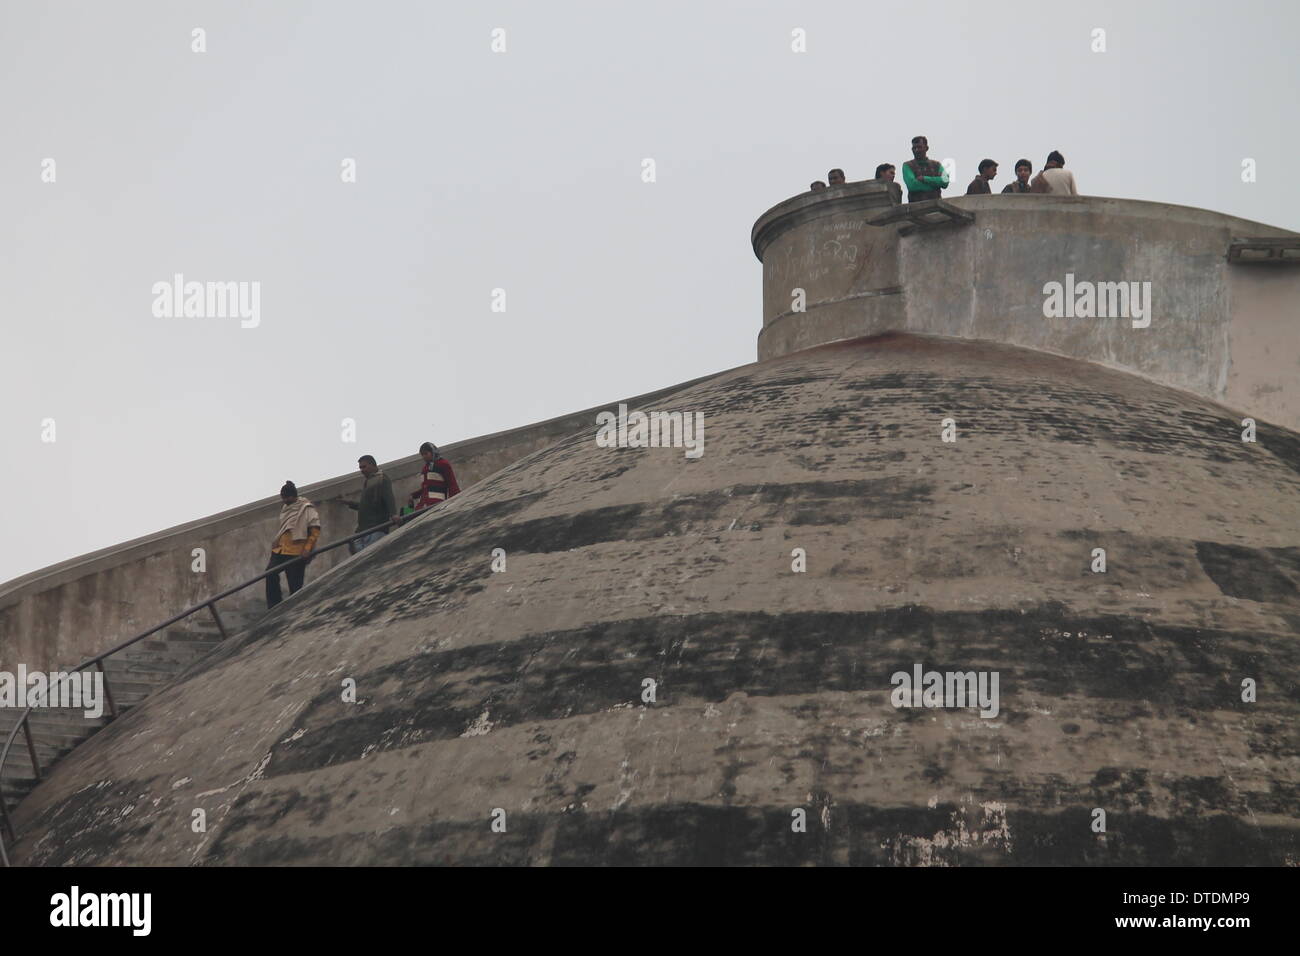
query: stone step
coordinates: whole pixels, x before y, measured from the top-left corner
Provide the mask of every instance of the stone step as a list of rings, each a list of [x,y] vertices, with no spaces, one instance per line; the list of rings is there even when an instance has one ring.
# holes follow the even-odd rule
[[[21,786],[29,786],[34,783],[35,779],[28,757],[25,752],[21,754],[11,754],[10,760],[6,764],[0,780],[8,787]]]
[[[0,783],[0,788],[3,792],[8,810],[12,821],[14,810],[34,788],[36,784],[35,780],[31,781],[12,782],[5,780]]]
[[[43,769],[48,768],[72,750],[80,741],[72,741],[59,745],[43,742],[38,738],[36,742],[36,749],[37,757]],[[31,763],[24,745],[22,755],[28,763]],[[12,754],[10,759],[15,759]]]
[[[75,742],[70,741],[63,746],[53,746],[43,743],[38,739],[36,745],[37,757],[43,770],[49,767],[55,761],[73,749]],[[22,767],[29,771],[31,767],[29,751],[24,741],[20,739],[15,742],[6,766],[6,778],[14,767]]]
[[[174,680],[197,662],[203,660],[202,656],[189,660],[170,662],[165,671],[155,671],[148,673],[135,673],[127,675],[118,675],[111,678],[111,687],[115,689],[118,685],[118,677],[128,681],[149,683],[155,690]]]
[[[192,618],[169,627],[150,636],[146,641],[163,640],[180,642],[203,641],[218,641],[222,639],[221,631],[210,617],[205,616],[201,619]],[[250,615],[231,615],[223,614],[222,621],[225,626],[227,635],[233,635],[243,630],[256,618]]]
[[[215,622],[206,611],[193,614],[189,617],[168,625],[168,630],[192,630],[198,632],[217,631],[217,627]],[[224,624],[229,620],[231,616],[223,614],[222,620]]]
[[[128,654],[134,657],[143,657],[156,655],[205,654],[220,646],[221,641],[180,641],[148,639],[132,646],[114,657]]]
[[[171,678],[164,675],[116,674],[109,673],[106,683],[115,699],[123,693],[138,691],[152,692]]]
[[[220,639],[215,637],[198,639],[193,635],[183,638],[161,637],[156,635],[128,647],[118,654],[149,652],[172,649],[181,651],[203,649],[208,649],[218,646],[222,643]]]
[[[27,718],[30,725],[34,728],[55,725],[74,724],[81,725],[103,720],[104,718],[86,718],[84,708],[36,708],[31,710]],[[13,713],[0,718],[0,733],[7,734],[14,726],[23,712],[15,709]]]
[[[27,782],[11,782],[7,780],[0,780],[0,792],[3,792],[7,807],[12,817],[13,811],[31,791],[35,785],[35,781]]]
[[[221,639],[220,633],[214,629],[212,633],[200,632],[189,630],[180,631],[170,630],[162,632],[165,636],[164,641],[175,643],[219,643]],[[157,639],[158,634],[150,636],[146,641]]]
[[[33,737],[39,746],[49,746],[70,749],[91,736],[98,728],[90,729],[84,728],[76,730],[69,728],[39,728],[33,727]],[[17,754],[26,752],[25,737],[21,734],[16,738],[11,754],[11,760]]]
[[[32,709],[29,714],[29,719],[34,723],[52,720],[80,720],[84,718],[85,707],[38,707]],[[21,713],[15,708],[15,718]]]
[[[119,672],[115,674],[110,673],[111,687],[116,688],[119,679],[140,682],[151,682],[155,688],[173,680],[197,662],[203,660],[206,655],[195,656],[175,659],[165,659],[153,662],[153,666],[143,670],[133,670],[128,673]]]
[[[25,752],[21,754],[11,754],[9,761],[5,765],[3,775],[0,779],[8,786],[35,785],[35,776],[28,757]]]
[[[195,630],[187,628],[177,628],[173,627],[150,635],[147,640],[165,639],[169,641],[184,642],[196,641],[215,642],[222,640],[220,633],[214,627],[209,630]]]
[[[29,721],[34,737],[38,738],[44,733],[85,736],[103,727],[108,721],[106,715],[96,718],[88,718],[81,715],[75,716],[68,715],[64,716],[33,711]],[[24,733],[20,730],[15,745],[24,737]]]
[[[203,655],[220,645],[221,641],[178,640],[150,638],[137,643],[121,653],[132,653],[136,655],[176,653],[187,653]]]
[[[96,732],[102,724],[97,721],[77,728],[33,727],[33,739],[37,757],[43,772],[47,772],[60,760]],[[16,738],[4,771],[4,780],[22,780],[31,776],[30,756],[24,734]]]
[[[107,686],[115,701],[124,696],[136,692],[145,691],[152,693],[172,682],[185,668],[176,667],[164,670],[143,672],[137,671],[110,673]]]
[[[152,696],[152,692],[137,692],[125,694],[119,697],[115,696],[114,701],[119,715],[123,714],[141,703],[149,697]]]
[[[181,668],[176,662],[154,655],[150,655],[146,657],[132,658],[123,657],[110,659],[105,662],[105,672],[112,683],[120,677],[125,679],[150,680],[155,678],[166,679],[179,672]]]
[[[5,806],[9,807],[9,813],[13,815],[13,808],[22,802],[23,797],[27,796],[36,785],[35,780],[11,780],[7,777],[0,778],[0,791],[4,791]]]
[[[96,725],[84,727],[64,727],[54,726],[43,728],[32,727],[33,739],[38,746],[49,746],[58,749],[70,749],[92,736],[101,728]],[[16,755],[26,754],[26,745],[25,736],[20,734],[15,740],[11,753],[11,760]]]

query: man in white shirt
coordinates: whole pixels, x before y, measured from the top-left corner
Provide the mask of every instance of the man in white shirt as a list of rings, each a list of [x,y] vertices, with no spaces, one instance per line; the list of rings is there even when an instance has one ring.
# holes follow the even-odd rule
[[[1078,189],[1072,173],[1064,169],[1064,157],[1060,152],[1054,150],[1049,155],[1042,171],[1031,182],[1029,190],[1033,193],[1064,195],[1078,195]]]

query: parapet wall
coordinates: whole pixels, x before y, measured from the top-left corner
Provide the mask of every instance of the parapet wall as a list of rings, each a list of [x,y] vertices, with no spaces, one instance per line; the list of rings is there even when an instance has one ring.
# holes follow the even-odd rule
[[[12,580],[0,588],[0,671],[22,663],[32,670],[71,666],[170,617],[177,612],[256,575],[265,568],[281,508],[278,496],[272,497],[80,557]],[[550,420],[440,447],[455,468],[462,489],[573,433],[590,427],[594,437],[597,411],[617,407],[612,403]],[[362,479],[354,472],[344,476],[300,487],[302,494],[319,506],[324,544],[353,534],[357,516],[340,499],[357,497]],[[393,481],[399,500],[415,487],[422,462],[417,455],[381,465]],[[623,400],[631,408],[646,408],[704,379],[696,380]],[[348,558],[344,547],[317,558],[308,569],[307,583]],[[264,604],[263,588],[255,586],[228,599],[221,606]],[[191,554],[196,547],[206,551],[206,572],[194,573]]]
[[[869,220],[898,208],[883,183],[868,181],[795,197],[766,212],[753,227],[753,247],[763,265],[763,327],[758,339],[760,361],[819,345],[893,330],[997,341],[1095,362],[1213,399],[1258,419],[1300,430],[1300,264],[1228,264],[1228,245],[1237,238],[1300,238],[1298,233],[1191,207],[1111,198],[1008,195],[952,198],[951,205],[974,215],[973,223],[930,226],[871,225]],[[1150,325],[1139,329],[1129,317],[1082,318],[1046,317],[1044,286],[1067,281],[1067,273],[1078,283],[1150,282]],[[796,311],[796,289],[804,289],[803,311]]]

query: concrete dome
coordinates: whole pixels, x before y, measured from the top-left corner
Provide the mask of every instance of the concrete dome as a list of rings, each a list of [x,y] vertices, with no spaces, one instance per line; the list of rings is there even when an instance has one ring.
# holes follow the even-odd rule
[[[1256,444],[1242,443],[1239,417],[1208,400],[1086,362],[981,342],[896,334],[817,348],[722,374],[677,396],[663,409],[704,412],[705,454],[693,461],[679,448],[599,448],[593,427],[513,465],[316,581],[192,671],[74,751],[19,808],[16,862],[32,864],[694,864],[1277,864],[1300,861],[1297,661],[1300,618],[1300,436],[1261,423]],[[923,669],[1000,673],[1000,712],[894,707],[890,675]],[[957,442],[940,441],[942,419],[955,419]],[[1244,679],[1258,683],[1258,703],[1242,702]],[[1106,549],[1106,573],[1091,571],[1094,548]],[[807,572],[792,572],[794,548],[806,551]],[[346,678],[356,680],[356,704],[340,699]],[[1093,832],[1094,809],[1105,810],[1106,833]],[[655,680],[655,702],[643,703],[644,680]],[[499,547],[507,570],[490,570]]]

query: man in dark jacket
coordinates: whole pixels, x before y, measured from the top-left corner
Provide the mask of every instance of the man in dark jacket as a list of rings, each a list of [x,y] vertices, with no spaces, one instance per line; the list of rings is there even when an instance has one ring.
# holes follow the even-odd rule
[[[1017,160],[1014,168],[1016,179],[1001,190],[1003,194],[1013,193],[1018,194],[1031,192],[1029,182],[1032,171],[1032,165],[1030,161],[1024,158]]]
[[[980,162],[978,169],[978,174],[967,188],[966,195],[986,195],[991,194],[990,182],[996,177],[998,170],[998,165],[993,159],[985,159]]]
[[[375,458],[369,454],[358,459],[358,466],[363,478],[363,487],[359,500],[355,502],[344,500],[343,504],[358,512],[356,533],[382,525],[386,525],[351,543],[350,550],[354,554],[377,541],[388,532],[387,525],[397,521],[397,509],[391,481],[378,467]]]

